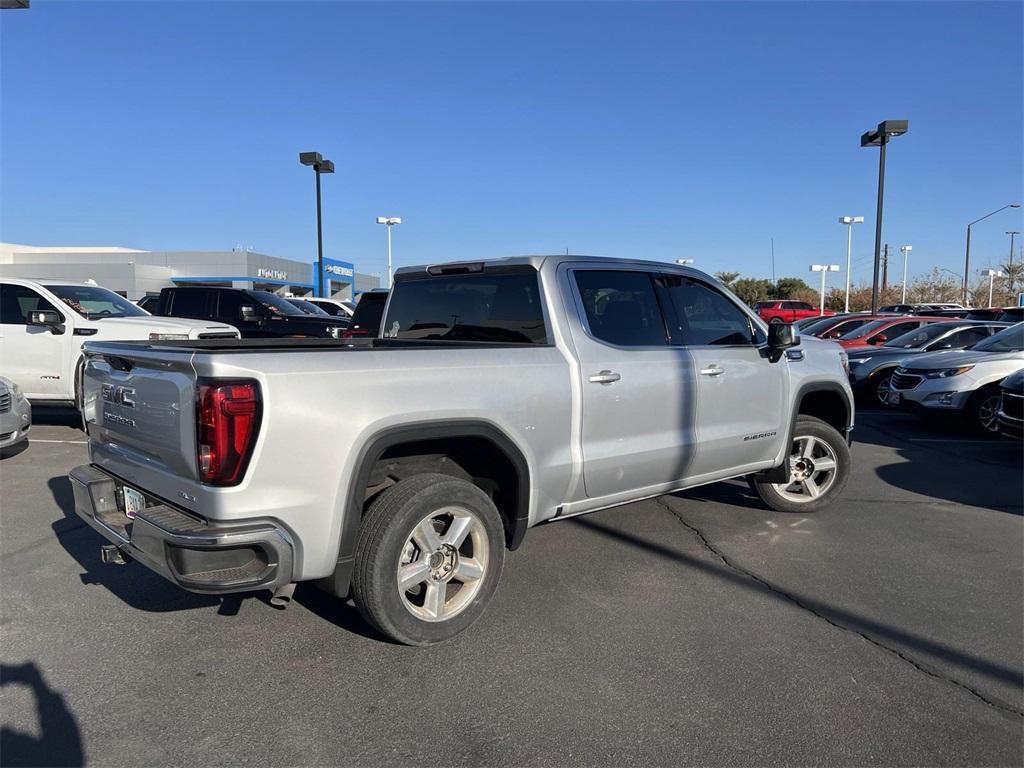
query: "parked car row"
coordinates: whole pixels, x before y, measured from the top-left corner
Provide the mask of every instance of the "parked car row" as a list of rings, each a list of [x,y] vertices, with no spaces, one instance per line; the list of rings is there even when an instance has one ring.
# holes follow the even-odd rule
[[[0,281],[0,357],[3,361],[3,373],[29,400],[42,404],[70,404],[81,407],[82,344],[88,340],[129,341],[293,337],[354,338],[376,336],[387,291],[371,291],[354,308],[343,300],[286,298],[272,292],[203,286],[173,287],[134,303],[94,283],[4,278]]]

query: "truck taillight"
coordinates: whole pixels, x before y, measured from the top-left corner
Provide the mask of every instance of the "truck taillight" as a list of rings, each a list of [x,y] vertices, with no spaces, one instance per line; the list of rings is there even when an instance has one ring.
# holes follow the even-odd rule
[[[260,392],[258,382],[250,380],[235,381],[199,380],[196,409],[197,431],[197,461],[201,481],[207,484],[222,486],[235,485],[241,481],[255,445],[261,413]]]

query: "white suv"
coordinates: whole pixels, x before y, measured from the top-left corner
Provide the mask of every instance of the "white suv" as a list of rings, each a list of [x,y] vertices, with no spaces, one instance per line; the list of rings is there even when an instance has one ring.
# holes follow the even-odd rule
[[[37,402],[78,404],[78,378],[82,344],[88,340],[182,340],[212,338],[239,338],[238,329],[223,323],[154,316],[117,294],[96,284],[4,278],[0,282],[0,358],[4,375],[20,386],[26,397]]]
[[[999,382],[1024,367],[1024,323],[1018,323],[963,350],[927,353],[902,360],[892,377],[888,404],[925,414],[946,413],[963,416],[968,424],[992,435],[998,432],[997,417],[1000,397]]]

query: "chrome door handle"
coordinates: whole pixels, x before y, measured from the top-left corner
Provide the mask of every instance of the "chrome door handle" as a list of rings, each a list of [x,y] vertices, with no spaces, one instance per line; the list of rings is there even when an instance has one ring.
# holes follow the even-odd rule
[[[589,376],[590,383],[610,384],[620,380],[621,378],[620,374],[607,370],[602,370],[597,374]]]
[[[721,375],[725,373],[724,369],[715,365],[700,370],[701,375],[716,377]]]

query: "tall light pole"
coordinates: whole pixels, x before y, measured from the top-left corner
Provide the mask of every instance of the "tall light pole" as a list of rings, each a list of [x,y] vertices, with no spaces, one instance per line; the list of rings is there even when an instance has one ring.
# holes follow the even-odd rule
[[[851,283],[851,267],[852,245],[852,225],[865,222],[863,216],[843,216],[838,219],[839,223],[846,225],[848,229],[848,241],[846,271],[846,288],[844,312],[849,313],[849,303]]]
[[[878,189],[877,202],[871,308],[871,314],[877,313],[878,295],[878,287],[880,260],[884,190],[885,159],[887,142],[893,137],[903,135],[908,131],[909,125],[908,120],[887,120],[878,124],[877,128],[862,134],[860,142],[862,147],[878,146],[880,148],[879,157]]]
[[[402,220],[400,217],[384,217],[378,216],[375,223],[386,225],[387,231],[387,286],[390,290],[392,283],[392,261],[391,238],[391,228],[395,225],[401,224]]]
[[[971,228],[974,224],[978,223],[1008,208],[1020,208],[1021,203],[1011,203],[1004,206],[971,222],[967,226],[966,246],[965,259],[965,268],[963,286],[962,303],[967,306],[968,284],[970,266]]]
[[[901,246],[900,250],[903,255],[904,262],[903,267],[902,294],[901,303],[906,304],[906,289],[907,277],[908,255],[912,249],[912,245],[905,245]]]
[[[334,165],[332,161],[324,159],[319,152],[300,152],[299,159],[301,165],[312,166],[315,172],[316,204],[318,263],[318,277],[316,281],[320,297],[325,297],[322,230],[321,193],[320,174],[325,173],[334,173]]]
[[[1010,235],[1010,242],[1009,259],[1007,264],[1008,274],[1007,272],[1008,283],[1008,287],[1011,293],[1013,293],[1015,284],[1015,273],[1013,265],[1014,253],[1014,242],[1015,236],[1020,234],[1020,231],[1008,231],[1004,234]]]
[[[1003,272],[999,270],[987,269],[979,271],[981,275],[990,277],[990,285],[988,306],[990,309],[993,305],[993,298],[994,278],[1003,276]]]
[[[820,301],[820,306],[819,315],[824,315],[825,290],[825,280],[827,272],[836,272],[840,270],[840,265],[827,265],[815,264],[810,266],[810,272],[821,272]]]

